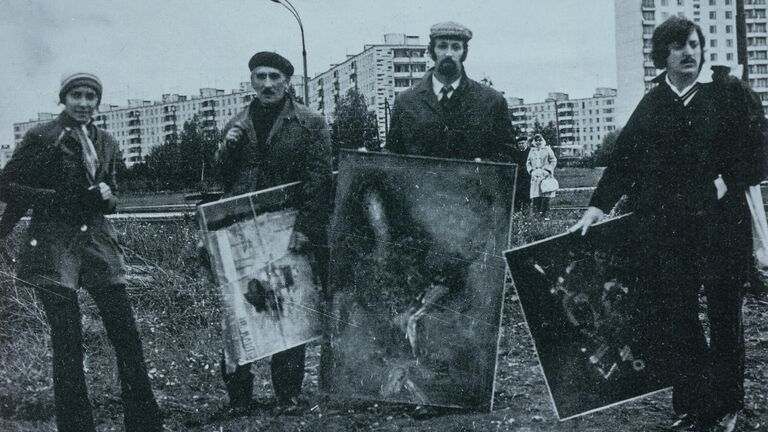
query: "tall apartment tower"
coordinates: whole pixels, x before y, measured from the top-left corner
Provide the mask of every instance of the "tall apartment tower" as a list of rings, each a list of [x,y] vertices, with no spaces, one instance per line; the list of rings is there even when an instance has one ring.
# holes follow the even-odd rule
[[[364,96],[369,110],[375,113],[381,141],[385,143],[385,132],[388,121],[388,110],[393,105],[395,96],[421,79],[431,62],[426,53],[427,46],[422,44],[418,36],[393,33],[384,35],[384,43],[365,45],[363,51],[354,55],[347,55],[346,59],[312,78],[309,83],[309,107],[323,114],[329,123],[333,122],[336,104],[345,96],[349,89],[355,88]]]
[[[740,31],[737,19],[738,4],[742,2],[746,24],[742,39],[745,43],[750,83],[763,100],[764,105],[768,105],[768,58],[766,0],[615,0],[617,79],[617,125],[623,126],[644,94],[653,87],[652,80],[662,71],[655,68],[650,56],[652,45],[651,40],[654,29],[672,15],[676,15],[688,18],[697,23],[702,29],[706,39],[704,69],[715,65],[731,67],[731,74],[740,76],[742,68],[738,54]]]

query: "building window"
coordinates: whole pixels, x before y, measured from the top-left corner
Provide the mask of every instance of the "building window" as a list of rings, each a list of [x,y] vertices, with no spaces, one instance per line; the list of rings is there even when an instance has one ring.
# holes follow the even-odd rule
[[[655,15],[653,11],[644,11],[642,12],[643,18],[643,20],[648,21],[654,21],[655,19]]]
[[[716,0],[709,0],[709,5],[712,6],[716,5]]]
[[[709,33],[712,34],[716,34],[717,32],[717,26],[715,25],[711,25],[709,29]]]
[[[714,20],[716,19],[716,11],[710,11],[709,14],[709,19]]]
[[[648,35],[652,35],[654,30],[654,26],[652,25],[643,25],[643,34]]]
[[[725,14],[726,19],[732,19],[733,17],[732,11],[726,11]]]
[[[733,33],[733,26],[731,25],[726,25],[725,30],[725,32],[729,34],[732,33]]]
[[[733,47],[733,40],[731,39],[726,39],[726,47]]]
[[[717,41],[718,40],[712,39],[710,41],[710,47],[713,48],[717,47]]]
[[[668,6],[668,0],[661,0],[661,6]]]
[[[727,53],[726,56],[726,60],[729,61],[733,61],[733,53]]]
[[[717,54],[715,53],[711,53],[710,56],[710,61],[717,61]]]
[[[684,6],[684,0],[677,0],[678,7],[679,6]]]

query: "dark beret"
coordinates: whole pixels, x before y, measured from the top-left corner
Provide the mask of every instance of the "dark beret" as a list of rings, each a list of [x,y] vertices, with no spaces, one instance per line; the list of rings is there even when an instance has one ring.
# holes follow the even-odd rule
[[[252,56],[248,63],[249,70],[252,71],[259,66],[265,66],[274,68],[286,75],[286,78],[290,78],[294,72],[294,67],[287,59],[276,53],[263,51],[257,53]]]

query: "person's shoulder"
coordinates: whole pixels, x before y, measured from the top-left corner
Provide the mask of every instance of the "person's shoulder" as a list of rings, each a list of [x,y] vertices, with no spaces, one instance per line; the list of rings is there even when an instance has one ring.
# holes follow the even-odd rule
[[[325,118],[322,114],[307,106],[293,101],[294,107],[294,111],[296,115],[302,123],[312,126],[325,126],[326,123]]]
[[[397,94],[395,101],[397,103],[408,103],[418,99],[418,91],[419,85],[417,84],[406,89]]]
[[[713,80],[711,84],[714,88],[718,88],[730,94],[750,95],[754,93],[748,83],[741,79],[735,76],[723,74],[719,76],[713,77]]]
[[[25,133],[25,141],[30,142],[34,141],[41,142],[48,142],[56,139],[63,129],[57,120],[50,121],[40,124],[33,127]]]
[[[235,114],[228,120],[223,129],[225,132],[233,126],[236,122],[241,121],[247,118],[249,109],[251,105],[249,104]]]
[[[480,95],[483,99],[495,101],[505,101],[504,96],[498,91],[488,85],[485,85],[470,78],[466,77],[468,85],[471,91],[475,93]]]

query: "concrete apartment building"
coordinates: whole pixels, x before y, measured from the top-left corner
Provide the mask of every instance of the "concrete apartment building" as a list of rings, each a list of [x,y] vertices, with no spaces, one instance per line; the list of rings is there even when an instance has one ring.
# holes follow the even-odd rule
[[[201,88],[198,95],[189,97],[177,94],[164,94],[159,101],[131,99],[126,106],[110,105],[101,105],[94,117],[95,123],[112,134],[117,141],[127,167],[144,160],[154,147],[164,143],[170,137],[182,131],[184,123],[192,119],[194,115],[198,115],[204,127],[222,129],[230,118],[250,103],[255,95],[250,82],[241,82],[239,88],[228,93],[221,89]],[[14,141],[13,148],[20,143],[25,133],[36,125],[55,119],[58,114],[46,113],[39,113],[37,119],[14,124]],[[303,95],[303,77],[295,76],[290,81],[296,95]],[[5,162],[0,148],[0,167],[4,166]]]
[[[527,133],[531,133],[536,122],[544,126],[552,122],[557,130],[560,143],[558,147],[561,157],[582,157],[591,155],[600,144],[605,136],[616,129],[615,107],[617,91],[611,88],[597,88],[593,96],[589,98],[570,99],[568,93],[550,92],[545,102],[525,103],[522,98],[507,97],[512,124]],[[555,147],[556,143],[547,143]]]
[[[393,104],[395,96],[421,79],[425,72],[432,64],[426,53],[427,45],[421,44],[419,36],[392,33],[384,35],[384,43],[365,45],[363,51],[354,55],[348,55],[344,61],[333,65],[327,70],[310,79],[309,86],[309,107],[323,114],[329,123],[333,122],[336,104],[345,96],[349,89],[355,88],[364,96],[369,109],[376,114],[380,138],[384,143],[386,126],[388,122],[389,110]]]
[[[739,65],[738,47],[739,31],[737,20],[738,2],[743,2],[746,25],[744,32],[750,84],[763,100],[764,106],[768,106],[768,57],[766,0],[615,0],[617,79],[617,126],[623,126],[641,98],[654,84],[650,81],[661,72],[654,67],[650,55],[652,46],[651,39],[654,28],[672,15],[685,16],[700,25],[706,38],[704,69],[719,65],[730,67],[733,75],[740,76],[743,67]]]
[[[0,144],[0,169],[4,167],[10,159],[12,155],[14,146],[11,144]]]

